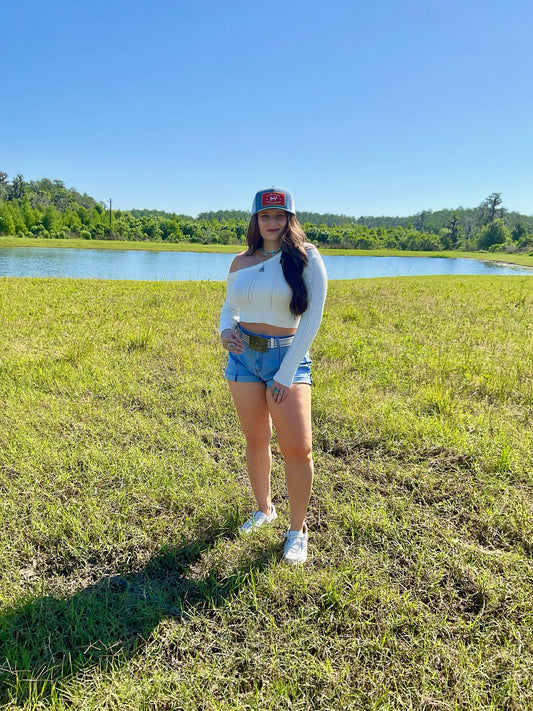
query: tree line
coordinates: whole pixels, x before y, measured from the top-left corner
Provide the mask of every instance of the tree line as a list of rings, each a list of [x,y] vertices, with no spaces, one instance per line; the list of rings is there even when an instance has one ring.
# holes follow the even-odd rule
[[[197,217],[154,210],[112,210],[104,203],[65,185],[62,181],[44,178],[37,181],[25,181],[20,173],[10,180],[7,174],[0,171],[0,234],[21,237],[72,238],[216,244],[244,244],[249,215],[246,211],[224,210],[200,213]],[[383,248],[422,251],[455,250],[524,251],[533,252],[533,217],[509,211],[504,207],[500,193],[492,193],[475,208],[421,212],[409,217],[355,217],[299,211],[298,217],[310,241],[320,246],[336,248],[377,249]]]

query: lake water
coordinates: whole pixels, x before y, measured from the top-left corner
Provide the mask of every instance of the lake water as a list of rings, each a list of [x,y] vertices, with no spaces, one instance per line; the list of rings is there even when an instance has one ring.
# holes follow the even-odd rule
[[[170,281],[225,280],[234,254],[156,251],[23,247],[0,248],[0,276],[19,277],[48,277]],[[485,261],[461,258],[345,256],[324,256],[329,279],[351,279],[381,277],[430,275],[526,275],[533,276],[533,269]]]

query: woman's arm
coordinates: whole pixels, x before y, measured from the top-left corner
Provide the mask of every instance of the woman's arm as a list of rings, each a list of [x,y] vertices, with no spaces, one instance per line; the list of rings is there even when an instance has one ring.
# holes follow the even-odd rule
[[[233,271],[228,274],[227,285],[226,298],[221,311],[219,329],[220,334],[227,329],[234,330],[239,322],[239,310],[237,306],[231,299],[231,290],[237,274],[237,271]]]

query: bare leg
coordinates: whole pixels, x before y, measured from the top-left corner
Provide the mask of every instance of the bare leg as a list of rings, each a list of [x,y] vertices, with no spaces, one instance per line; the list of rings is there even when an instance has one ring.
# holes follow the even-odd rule
[[[271,488],[270,483],[271,461],[271,453],[270,444],[272,433],[272,425],[266,398],[266,388],[262,383],[228,382],[246,441],[246,459],[249,478],[257,503],[258,509],[267,515],[271,515]]]
[[[310,498],[314,471],[312,455],[311,402],[311,387],[306,384],[293,384],[286,398],[279,404],[274,403],[270,388],[268,392],[268,403],[271,415],[276,429],[278,440],[285,462],[286,481],[290,504],[290,530],[302,531]]]

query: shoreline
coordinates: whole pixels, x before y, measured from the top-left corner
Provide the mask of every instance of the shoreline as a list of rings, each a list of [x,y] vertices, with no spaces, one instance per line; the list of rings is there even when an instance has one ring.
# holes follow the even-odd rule
[[[134,241],[95,240],[73,239],[55,239],[23,238],[0,236],[0,248],[21,247],[65,248],[76,249],[90,249],[174,252],[209,253],[219,253],[236,254],[244,249],[245,245],[202,244],[185,242],[173,243]],[[437,251],[406,251],[394,249],[374,250],[343,249],[325,248],[318,247],[321,254],[325,256],[367,256],[388,257],[392,256],[405,257],[435,257],[452,259],[457,258],[463,258],[488,261],[504,265],[515,265],[533,269],[533,254],[509,254],[502,252],[489,253],[485,252]]]

